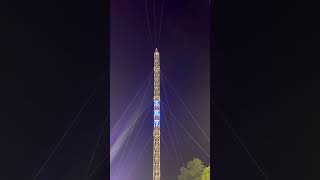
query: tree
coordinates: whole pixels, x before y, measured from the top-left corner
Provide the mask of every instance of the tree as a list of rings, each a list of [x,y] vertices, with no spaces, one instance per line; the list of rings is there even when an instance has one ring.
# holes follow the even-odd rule
[[[210,166],[206,167],[205,167],[202,174],[201,179],[202,180],[210,180]]]
[[[180,175],[178,176],[178,180],[201,180],[204,168],[203,162],[199,159],[198,158],[194,158],[193,160],[188,162],[187,165],[187,167],[181,167],[180,170]]]

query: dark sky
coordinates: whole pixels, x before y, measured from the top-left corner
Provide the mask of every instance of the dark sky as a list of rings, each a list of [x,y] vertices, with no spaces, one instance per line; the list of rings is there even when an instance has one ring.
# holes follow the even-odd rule
[[[39,179],[55,180],[70,179],[79,179],[85,175],[90,156],[94,148],[96,139],[108,110],[108,88],[107,84],[109,77],[105,78],[107,66],[107,14],[105,1],[35,1],[1,1],[1,12],[1,54],[1,109],[0,113],[1,149],[0,160],[1,171],[0,180],[32,179],[35,174],[47,157],[64,132],[68,128],[84,102],[90,95],[95,87],[97,87],[96,93],[81,115],[78,123],[48,164]]]
[[[319,157],[319,84],[318,67],[316,63],[319,59],[319,30],[317,26],[317,19],[318,6],[301,1],[214,0],[212,43],[211,94],[219,108],[214,108],[211,112],[211,150],[216,166],[213,172],[217,179],[231,180],[235,179],[254,180],[263,179],[249,158],[237,143],[224,123],[222,114],[227,118],[248,148],[256,158],[270,179],[301,179],[312,180],[319,179],[318,167]],[[108,63],[108,22],[106,1],[41,1],[37,0],[25,1],[1,1],[0,60],[1,77],[0,94],[1,169],[0,178],[4,180],[31,179],[75,116],[94,88],[98,87],[96,93],[82,114],[79,123],[65,141],[38,179],[59,180],[77,180],[84,176],[95,141],[108,109],[109,96],[108,77],[103,79]],[[197,82],[180,81],[180,77],[189,76],[190,67],[198,72],[200,77],[206,77],[208,69],[201,71],[207,62],[205,53],[200,57],[200,49],[207,52],[200,44],[207,42],[205,38],[206,31],[204,27],[207,20],[201,17],[206,13],[207,2],[186,1],[166,3],[166,11],[160,45],[161,58],[167,75],[177,84],[177,88],[195,88],[201,86],[189,86]],[[115,13],[119,20],[110,22],[118,29],[109,33],[123,34],[122,40],[129,39],[125,44],[119,42],[114,57],[121,55],[119,59],[119,88],[126,78],[132,78],[130,86],[132,94],[125,94],[116,106],[118,113],[137,88],[136,84],[147,75],[148,71],[142,68],[133,76],[135,70],[143,66],[151,66],[152,50],[147,39],[143,2],[132,1],[115,3]],[[102,178],[109,165],[105,164],[96,179]],[[195,106],[188,94],[191,90],[184,93],[191,106]],[[124,22],[138,35],[131,36]],[[126,54],[132,54],[132,61],[127,62]],[[189,57],[181,59],[186,52],[190,53]],[[177,75],[176,69],[180,69],[184,73]],[[108,153],[106,148],[98,152]],[[109,138],[105,137],[103,142],[107,142]],[[149,59],[144,65],[140,63]],[[180,61],[187,63],[181,66]],[[99,153],[97,159],[102,158]]]
[[[256,158],[270,179],[305,179],[312,180],[320,178],[317,173],[319,157],[318,129],[319,125],[319,78],[316,63],[319,58],[319,30],[314,23],[316,15],[316,9],[300,1],[260,1],[248,0],[244,1],[226,0],[216,0],[213,13],[214,17],[213,30],[213,58],[211,71],[213,76],[211,83],[214,98],[219,107],[214,109],[213,126],[210,130],[213,134],[212,147],[213,155],[217,162],[216,167],[216,179],[262,179],[253,163],[236,142],[223,120],[222,110],[239,135],[243,142]]]

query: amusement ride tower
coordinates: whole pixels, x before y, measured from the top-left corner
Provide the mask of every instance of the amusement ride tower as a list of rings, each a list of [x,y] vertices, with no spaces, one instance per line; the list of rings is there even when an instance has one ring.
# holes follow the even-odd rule
[[[154,103],[154,119],[153,138],[153,180],[160,180],[160,56],[157,48],[156,47],[154,54],[154,95],[153,99]]]

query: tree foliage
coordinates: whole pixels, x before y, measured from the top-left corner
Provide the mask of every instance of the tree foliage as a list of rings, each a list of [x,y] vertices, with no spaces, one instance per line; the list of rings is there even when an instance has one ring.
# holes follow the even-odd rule
[[[205,167],[200,159],[196,158],[192,159],[194,160],[188,162],[187,165],[187,167],[181,167],[180,170],[180,175],[178,176],[178,180],[202,180],[203,172],[203,171]]]
[[[206,167],[203,169],[202,177],[201,175],[201,180],[210,180],[210,166]]]

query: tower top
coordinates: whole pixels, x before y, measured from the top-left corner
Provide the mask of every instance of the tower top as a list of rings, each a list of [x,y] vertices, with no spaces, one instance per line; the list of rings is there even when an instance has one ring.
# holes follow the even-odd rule
[[[158,49],[156,47],[155,52],[158,52]]]

